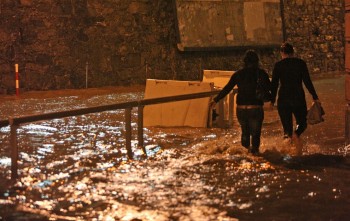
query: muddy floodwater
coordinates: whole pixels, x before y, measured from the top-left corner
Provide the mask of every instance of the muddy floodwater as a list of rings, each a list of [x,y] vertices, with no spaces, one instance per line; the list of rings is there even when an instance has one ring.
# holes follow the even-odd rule
[[[124,110],[118,110],[23,124],[18,128],[19,166],[19,178],[15,181],[11,181],[11,161],[10,130],[8,126],[0,128],[0,220],[69,220],[178,221],[217,221],[255,220],[278,221],[292,220],[339,221],[350,220],[350,173],[349,148],[345,142],[345,116],[346,104],[344,94],[344,74],[338,74],[334,77],[325,77],[313,80],[326,114],[324,123],[309,126],[303,136],[303,156],[295,156],[294,147],[282,139],[282,130],[277,111],[266,108],[262,134],[261,156],[253,156],[240,146],[240,129],[235,120],[233,127],[228,129],[212,128],[144,128],[146,156],[138,146],[137,135],[137,110],[132,110],[132,147],[134,155],[132,159],[128,158],[125,146],[125,135]],[[18,97],[11,95],[0,95],[0,120],[5,120],[12,116],[21,116],[52,112],[142,99],[144,88],[140,87],[115,88],[37,92],[24,92]],[[308,105],[312,103],[307,93]]]

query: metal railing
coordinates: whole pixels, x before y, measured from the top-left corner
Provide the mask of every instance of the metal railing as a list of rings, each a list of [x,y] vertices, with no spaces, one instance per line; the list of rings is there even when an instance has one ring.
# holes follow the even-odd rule
[[[171,96],[156,98],[146,99],[121,103],[90,107],[72,110],[48,113],[43,114],[8,118],[10,120],[0,120],[0,127],[10,126],[11,163],[11,179],[15,179],[18,178],[18,163],[19,153],[17,141],[17,130],[21,123],[22,124],[45,120],[50,120],[60,118],[76,116],[88,114],[121,109],[125,109],[125,126],[126,146],[128,157],[132,159],[133,155],[131,145],[132,134],[131,121],[131,114],[132,108],[138,108],[138,146],[142,148],[144,154],[146,154],[146,150],[144,146],[143,137],[143,110],[144,106],[149,105],[164,103],[208,97],[214,96],[220,92],[218,91],[211,91],[209,92],[205,92],[181,95]],[[219,102],[219,110],[223,110],[223,102]],[[223,117],[219,111],[219,122],[223,122]],[[230,96],[231,99],[236,91],[236,90]]]

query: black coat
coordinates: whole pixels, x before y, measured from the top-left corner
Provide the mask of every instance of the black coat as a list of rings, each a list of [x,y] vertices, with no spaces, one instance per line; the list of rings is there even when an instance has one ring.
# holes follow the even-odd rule
[[[258,74],[266,86],[270,89],[270,82],[268,74],[262,69],[250,68],[243,68],[234,73],[231,77],[229,81],[216,97],[214,99],[215,102],[217,102],[228,94],[237,84],[238,90],[237,99],[236,101],[237,105],[263,105],[263,101],[257,99],[256,96],[257,80]]]
[[[292,102],[297,103],[304,105],[306,104],[304,92],[302,82],[312,96],[315,101],[318,97],[311,80],[306,63],[301,59],[292,57],[283,59],[275,64],[272,76],[271,88],[272,98],[272,102],[274,103],[276,99],[277,91],[278,89],[278,104],[288,103]]]

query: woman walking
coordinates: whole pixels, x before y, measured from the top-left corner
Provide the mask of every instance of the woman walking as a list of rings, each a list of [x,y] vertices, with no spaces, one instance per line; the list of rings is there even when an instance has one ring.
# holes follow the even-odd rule
[[[256,92],[258,79],[266,86],[268,91],[270,90],[270,81],[268,75],[265,70],[259,68],[259,58],[256,52],[252,50],[248,50],[245,54],[243,61],[244,61],[244,67],[233,74],[229,81],[216,97],[212,100],[211,106],[213,107],[217,102],[223,98],[237,85],[238,89],[236,102],[237,106],[236,112],[239,123],[241,127],[241,142],[242,146],[248,149],[251,153],[255,155],[259,153],[261,130],[264,117],[264,112],[263,107],[264,101],[256,97]]]
[[[271,88],[272,96],[271,104],[274,105],[278,91],[278,98],[277,103],[278,111],[284,132],[284,139],[291,139],[297,148],[298,155],[302,155],[302,143],[299,136],[304,132],[307,127],[307,106],[303,87],[303,83],[315,102],[319,102],[317,93],[310,78],[309,72],[305,61],[294,56],[294,49],[292,45],[288,43],[283,43],[280,48],[280,51],[282,59],[275,64],[272,76]],[[297,124],[293,131],[293,115]]]

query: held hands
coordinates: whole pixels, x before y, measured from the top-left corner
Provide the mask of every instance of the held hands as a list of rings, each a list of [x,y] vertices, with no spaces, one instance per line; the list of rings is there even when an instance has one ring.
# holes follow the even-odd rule
[[[270,102],[269,107],[268,105],[268,110],[273,111],[275,107],[273,102]]]
[[[210,102],[209,107],[210,109],[214,109],[216,105],[216,102],[214,100]]]

